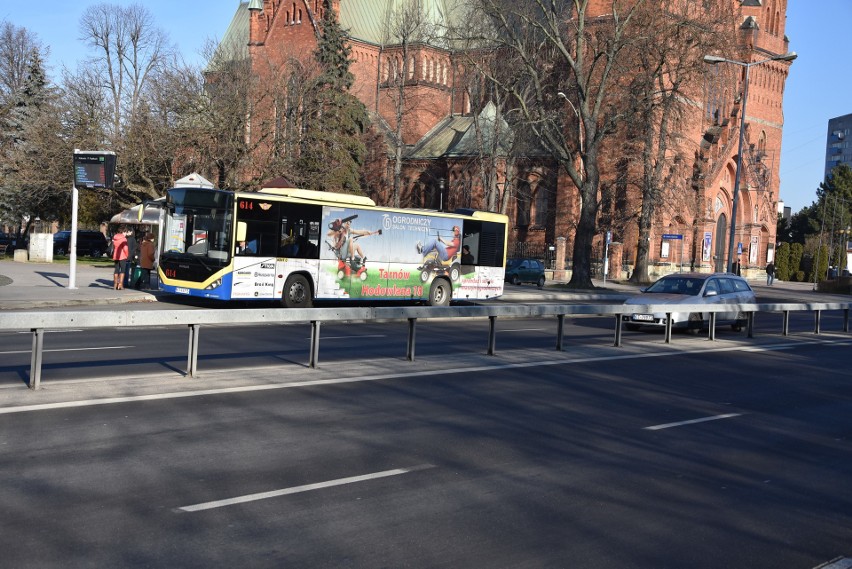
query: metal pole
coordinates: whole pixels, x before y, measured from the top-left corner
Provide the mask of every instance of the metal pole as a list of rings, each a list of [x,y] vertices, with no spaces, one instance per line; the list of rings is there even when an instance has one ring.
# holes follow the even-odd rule
[[[72,207],[71,230],[69,245],[69,253],[70,259],[69,274],[68,289],[76,289],[76,269],[77,253],[76,249],[77,241],[78,213],[78,209],[79,193],[75,183],[72,186]]]
[[[321,321],[311,321],[311,340],[310,344],[309,367],[313,369],[318,367],[318,363]]]
[[[188,350],[187,375],[192,378],[196,377],[197,373],[198,347],[199,341],[200,325],[196,324],[189,324],[189,343]]]
[[[415,359],[416,326],[416,318],[408,318],[409,326],[408,336],[407,351],[407,361],[414,361]]]
[[[732,269],[734,248],[734,241],[736,237],[736,219],[740,186],[740,182],[742,175],[742,158],[744,142],[744,135],[747,101],[748,101],[749,77],[751,64],[744,64],[745,69],[745,73],[742,108],[741,107],[740,128],[735,179],[732,202],[730,230],[727,257],[727,265],[726,269],[728,273],[732,273]]]
[[[30,373],[29,387],[34,390],[40,389],[40,383],[43,352],[43,347],[44,329],[40,328],[38,329],[33,329],[32,347]]]
[[[564,327],[564,314],[557,315],[558,320],[557,327],[557,338],[556,351],[563,351]]]

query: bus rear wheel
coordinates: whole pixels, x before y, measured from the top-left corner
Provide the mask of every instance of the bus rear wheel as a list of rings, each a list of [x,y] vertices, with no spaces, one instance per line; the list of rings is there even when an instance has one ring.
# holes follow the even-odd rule
[[[298,275],[292,275],[286,280],[283,291],[282,305],[286,308],[310,308],[312,305],[312,298],[310,284],[305,276],[296,274]]]
[[[432,306],[448,306],[450,303],[452,292],[451,286],[447,280],[443,278],[436,278],[433,282],[430,288],[429,303]]]

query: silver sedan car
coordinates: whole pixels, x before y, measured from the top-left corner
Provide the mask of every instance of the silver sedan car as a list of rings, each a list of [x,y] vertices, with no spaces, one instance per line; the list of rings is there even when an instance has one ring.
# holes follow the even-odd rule
[[[640,295],[625,300],[625,305],[676,304],[705,304],[709,305],[728,304],[734,305],[756,303],[756,295],[746,280],[736,275],[725,273],[678,273],[663,277],[642,291]],[[709,321],[710,313],[694,312],[672,312],[672,328],[683,328],[697,333]],[[623,316],[628,330],[637,330],[644,326],[661,328],[666,326],[666,312],[656,312],[654,313],[635,313]],[[736,307],[729,312],[716,312],[716,323],[729,322],[734,330],[739,331],[746,323],[746,315],[739,312]]]

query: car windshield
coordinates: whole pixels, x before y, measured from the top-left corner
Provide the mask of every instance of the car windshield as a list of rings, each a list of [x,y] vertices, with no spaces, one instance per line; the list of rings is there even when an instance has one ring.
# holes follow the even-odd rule
[[[666,277],[659,280],[645,290],[646,293],[656,293],[675,294],[690,295],[694,296],[698,295],[705,280],[704,278],[688,277]]]

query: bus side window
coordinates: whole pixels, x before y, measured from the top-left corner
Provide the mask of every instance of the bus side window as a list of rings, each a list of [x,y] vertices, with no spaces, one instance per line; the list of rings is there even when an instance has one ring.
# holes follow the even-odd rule
[[[276,233],[274,229],[274,223],[249,220],[246,223],[246,241],[245,246],[249,249],[246,251],[242,251],[244,245],[238,242],[235,248],[238,254],[247,254],[267,256],[277,256],[277,244]]]
[[[480,266],[502,267],[505,257],[505,225],[500,223],[475,220],[469,220],[464,223],[463,245],[468,245],[475,260],[475,265]]]
[[[281,217],[281,237],[279,251],[280,256],[291,258],[317,259],[319,255],[318,241],[319,237],[319,225],[322,213],[322,207],[297,204],[288,204]]]

